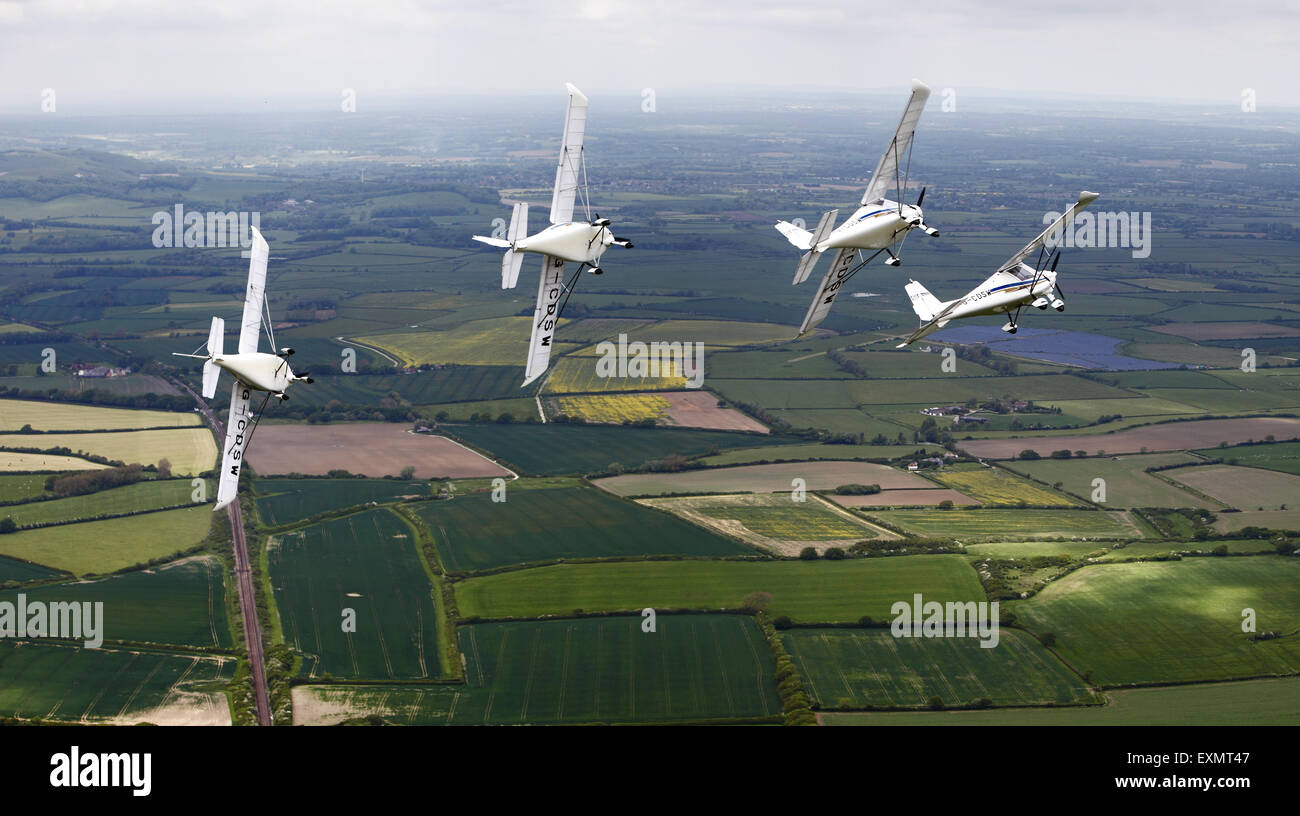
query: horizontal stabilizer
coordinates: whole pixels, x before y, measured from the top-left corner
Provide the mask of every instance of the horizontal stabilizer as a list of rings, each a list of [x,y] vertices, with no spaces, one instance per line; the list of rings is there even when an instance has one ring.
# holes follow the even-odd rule
[[[509,241],[485,236],[474,235],[471,239],[499,248],[510,248],[511,245]]]
[[[789,242],[797,248],[805,251],[811,249],[813,232],[803,229],[789,222],[784,221],[780,221],[774,227],[785,236]]]

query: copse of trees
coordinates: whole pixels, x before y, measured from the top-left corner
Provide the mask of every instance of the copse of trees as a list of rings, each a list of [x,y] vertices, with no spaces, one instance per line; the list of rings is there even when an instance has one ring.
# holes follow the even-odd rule
[[[50,476],[46,482],[46,488],[59,497],[65,497],[92,493],[137,482],[144,478],[144,470],[142,465],[137,463],[101,470],[84,471],[62,476]]]

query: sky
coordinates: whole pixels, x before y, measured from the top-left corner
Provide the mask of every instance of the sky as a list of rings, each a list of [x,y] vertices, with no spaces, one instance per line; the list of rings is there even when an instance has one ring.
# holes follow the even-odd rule
[[[1300,5],[1293,0],[1184,1],[1094,0],[1088,3],[1047,3],[1028,0],[880,2],[742,0],[566,0],[562,2],[399,0],[224,0],[215,3],[166,0],[0,0],[0,111],[39,112],[44,90],[53,88],[59,111],[155,112],[172,104],[220,104],[233,99],[306,99],[337,106],[344,88],[354,89],[358,108],[368,100],[415,94],[489,94],[503,92],[552,92],[568,80],[591,92],[655,92],[657,97],[730,89],[789,90],[793,99],[800,89],[884,91],[905,88],[913,76],[960,93],[992,90],[1064,98],[1075,95],[1194,103],[1237,110],[1248,88],[1258,109],[1300,106]]]

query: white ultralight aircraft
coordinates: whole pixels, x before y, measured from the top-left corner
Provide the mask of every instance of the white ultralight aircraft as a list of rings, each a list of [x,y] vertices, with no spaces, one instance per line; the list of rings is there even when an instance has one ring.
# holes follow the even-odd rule
[[[583,145],[587,120],[588,98],[572,84],[566,84],[569,96],[565,124],[550,208],[550,226],[532,236],[528,235],[528,203],[515,202],[505,239],[475,235],[472,239],[506,250],[502,263],[502,289],[515,288],[525,252],[541,255],[543,260],[523,385],[527,386],[547,371],[556,324],[581,274],[589,267],[593,275],[603,274],[599,259],[610,244],[632,249],[631,241],[613,236],[609,229],[610,220],[591,213],[587,188]],[[585,221],[573,220],[576,197],[581,188]],[[564,278],[565,262],[579,264],[566,282]]]
[[[235,379],[228,418],[215,511],[223,509],[235,500],[245,452],[264,408],[272,395],[283,401],[289,399],[286,390],[293,382],[314,382],[306,373],[295,375],[287,360],[295,351],[286,347],[275,353],[257,352],[260,335],[264,326],[273,350],[275,343],[265,293],[266,273],[269,254],[268,244],[256,228],[250,228],[252,235],[251,258],[237,354],[226,354],[223,350],[225,326],[223,318],[213,316],[205,354],[173,354],[204,360],[202,375],[202,393],[205,400],[215,397],[221,369],[227,370]],[[257,412],[249,411],[254,391],[264,393]]]
[[[1045,261],[1044,250],[1058,239],[1077,213],[1098,197],[1097,193],[1085,191],[1055,222],[1004,263],[985,281],[960,298],[942,303],[921,284],[913,280],[905,288],[922,325],[897,347],[902,348],[947,325],[951,320],[986,315],[1009,314],[1008,321],[1001,327],[1004,332],[1016,334],[1020,311],[1027,304],[1045,311],[1049,306],[1062,313],[1066,306],[1058,283],[1057,266],[1060,256],[1059,249]],[[1024,262],[1036,249],[1040,255],[1032,268]]]
[[[837,209],[824,213],[813,231],[809,231],[784,220],[774,226],[796,247],[805,251],[796,269],[793,282],[797,286],[809,277],[822,253],[835,248],[838,252],[800,326],[799,335],[806,333],[824,320],[841,288],[850,277],[883,252],[887,254],[886,265],[897,266],[903,241],[910,231],[917,228],[934,237],[939,231],[925,224],[921,205],[926,192],[923,187],[915,204],[903,204],[915,128],[931,90],[919,80],[913,80],[911,95],[891,142],[881,158],[861,199],[860,206],[846,222],[836,227]],[[869,257],[859,261],[860,250],[875,250]],[[885,197],[891,187],[895,190],[897,201]]]

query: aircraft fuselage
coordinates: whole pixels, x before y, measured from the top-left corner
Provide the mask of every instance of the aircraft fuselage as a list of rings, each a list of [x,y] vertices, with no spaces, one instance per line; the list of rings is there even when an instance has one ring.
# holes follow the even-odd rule
[[[820,251],[842,248],[852,248],[877,250],[893,246],[901,235],[923,223],[922,209],[913,205],[902,205],[901,212],[898,203],[886,200],[860,207],[846,221],[831,232],[829,236],[816,248]]]
[[[295,378],[288,361],[276,355],[261,352],[218,356],[212,360],[215,365],[229,372],[238,380],[255,389],[281,395]]]
[[[965,296],[960,304],[949,315],[950,319],[988,315],[1006,314],[1041,297],[1048,297],[1054,288],[1056,277],[1054,272],[1047,271],[1040,274],[1036,282],[1031,278],[1027,280],[1013,280],[1011,275],[996,275],[980,287]],[[1022,269],[1032,275],[1034,269],[1023,264]]]
[[[586,222],[572,222],[553,225],[538,233],[515,242],[513,250],[546,255],[575,263],[596,264],[606,248],[616,241],[607,226],[596,226]]]

